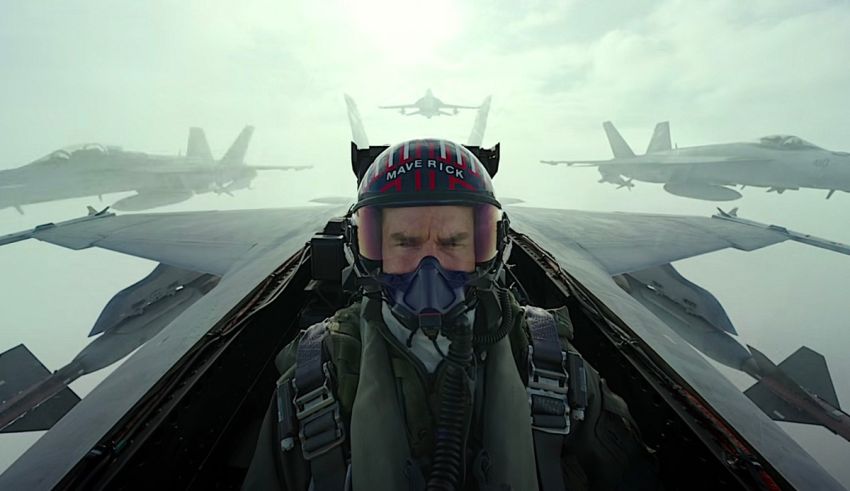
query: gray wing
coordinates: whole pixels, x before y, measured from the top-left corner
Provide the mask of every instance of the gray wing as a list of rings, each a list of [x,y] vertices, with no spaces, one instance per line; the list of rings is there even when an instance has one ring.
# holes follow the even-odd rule
[[[55,224],[45,224],[28,231],[0,237],[0,246],[10,243],[32,238],[76,250],[97,247],[148,259],[183,269],[222,276],[235,266],[262,250],[299,235],[309,239],[309,235],[333,216],[345,212],[341,206],[315,206],[301,208],[121,215],[101,212],[86,217]]]
[[[439,107],[441,108],[454,109],[477,109],[481,107],[481,106],[458,105],[452,104],[443,104]]]
[[[682,157],[668,158],[649,155],[647,156],[641,156],[600,160],[540,160],[540,163],[551,165],[586,166],[599,166],[609,164],[615,165],[646,166],[679,167],[685,167],[693,165],[703,166],[703,165],[735,163],[736,164],[756,164],[770,162],[766,159],[742,159],[733,157],[725,158]]]
[[[727,248],[749,251],[788,240],[794,240],[850,255],[850,246],[791,231],[784,228],[742,219],[732,214],[722,212],[710,218],[705,217],[607,212],[596,212],[518,207],[509,207],[508,212],[514,229],[529,235],[546,248],[549,243],[573,244],[587,253],[611,276],[644,269]]]
[[[52,408],[49,422],[56,424],[0,476],[0,489],[51,489],[158,381],[228,313],[289,257],[332,217],[344,212],[346,208],[341,206],[316,206],[307,208],[213,212],[148,214],[118,216],[103,212],[57,224],[46,224],[25,232],[0,237],[0,245],[33,238],[74,249],[99,247],[149,259],[185,269],[223,275],[218,285],[201,298],[180,307],[180,312],[167,319],[168,326],[156,333],[78,403],[58,421],[53,421],[56,412],[67,408]],[[139,298],[147,285],[144,281],[117,297],[120,304],[123,297]],[[108,305],[104,317],[115,318],[107,314],[113,310]]]
[[[776,227],[746,221],[727,213],[708,218],[640,214],[600,213],[512,207],[509,211],[513,229],[528,235],[550,253],[561,268],[572,276],[628,328],[627,342],[635,341],[643,348],[655,353],[729,423],[739,433],[798,489],[841,489],[840,485],[780,427],[774,423],[736,387],[663,322],[614,282],[611,275],[645,268],[728,247],[750,250],[791,239],[850,255],[850,246],[827,241]]]
[[[284,165],[280,166],[268,165],[252,165],[250,166],[245,166],[250,169],[257,170],[299,170],[310,169],[314,166],[310,165]]]
[[[198,175],[209,174],[216,177],[221,170],[215,166],[200,167],[196,166],[182,166],[176,165],[174,166],[165,166],[145,168],[135,168],[132,172],[144,174],[179,174]],[[246,165],[245,168],[256,170],[300,170],[312,168],[312,165],[283,165],[279,166],[273,165]]]

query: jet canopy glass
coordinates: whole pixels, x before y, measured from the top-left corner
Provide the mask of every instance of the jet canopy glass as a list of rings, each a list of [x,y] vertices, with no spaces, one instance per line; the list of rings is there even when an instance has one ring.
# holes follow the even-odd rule
[[[780,149],[791,150],[821,149],[821,148],[796,136],[790,135],[772,135],[760,138],[759,143]]]
[[[36,163],[66,161],[81,157],[89,157],[102,156],[120,147],[107,146],[97,143],[87,143],[68,146],[54,151],[32,163]]]

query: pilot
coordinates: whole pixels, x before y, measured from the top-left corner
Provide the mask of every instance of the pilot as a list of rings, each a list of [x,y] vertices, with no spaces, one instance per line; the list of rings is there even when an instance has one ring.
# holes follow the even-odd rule
[[[626,405],[571,346],[572,327],[566,307],[549,311],[519,304],[500,279],[509,253],[508,220],[494,194],[490,177],[481,162],[466,148],[447,140],[412,140],[388,148],[376,158],[360,181],[357,201],[348,216],[346,237],[364,293],[359,301],[300,333],[275,359],[280,375],[243,489],[332,490],[507,490],[656,489],[656,461],[642,441]]]

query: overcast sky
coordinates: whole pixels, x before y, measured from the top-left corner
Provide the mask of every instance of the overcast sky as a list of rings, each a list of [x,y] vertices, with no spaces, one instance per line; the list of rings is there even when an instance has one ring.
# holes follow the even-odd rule
[[[310,172],[260,176],[252,191],[229,196],[203,196],[160,211],[287,206],[301,204],[311,197],[354,192],[348,157],[350,136],[342,96],[346,91],[358,101],[372,144],[391,143],[408,137],[441,136],[464,141],[472,125],[472,113],[428,120],[376,109],[376,105],[412,102],[429,87],[447,103],[476,104],[491,93],[494,97],[485,143],[502,142],[502,163],[496,193],[525,199],[533,206],[711,215],[715,204],[667,195],[658,185],[639,183],[629,192],[598,183],[595,169],[554,168],[537,163],[541,159],[611,157],[600,122],[611,119],[636,151],[643,151],[656,121],[670,120],[673,140],[681,146],[748,140],[774,133],[795,134],[828,149],[850,151],[850,5],[845,1],[626,1],[560,2],[496,0],[467,2],[394,0],[303,2],[259,1],[237,7],[230,2],[0,2],[0,168],[15,168],[68,144],[96,141],[147,152],[174,153],[184,149],[188,126],[204,126],[215,156],[221,155],[245,123],[258,127],[247,160],[255,165],[312,164]],[[782,244],[756,252],[726,251],[677,263],[678,271],[718,296],[744,340],[779,361],[804,344],[826,355],[841,402],[850,406],[850,367],[846,312],[850,258],[797,244]],[[0,351],[24,341],[51,370],[65,364],[86,342],[85,335],[109,297],[151,271],[152,262],[99,250],[73,251],[30,241],[0,248]],[[778,195],[748,188],[737,205],[742,216],[850,243],[850,195],[807,190]],[[0,234],[82,215],[87,204],[101,205],[94,197],[29,206],[22,217],[10,209],[0,210]],[[824,430],[788,426],[789,430],[844,483],[850,483],[850,444]],[[0,469],[4,468],[34,435],[0,437]],[[81,380],[74,387],[83,392],[96,381]],[[104,196],[104,206],[122,195]]]

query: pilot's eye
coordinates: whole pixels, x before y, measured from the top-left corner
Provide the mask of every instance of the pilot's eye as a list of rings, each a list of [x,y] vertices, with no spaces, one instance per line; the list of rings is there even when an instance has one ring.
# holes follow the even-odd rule
[[[452,238],[441,241],[441,245],[446,248],[456,248],[461,247],[465,245],[465,240],[457,238]]]

